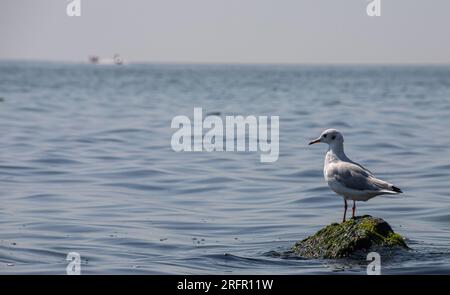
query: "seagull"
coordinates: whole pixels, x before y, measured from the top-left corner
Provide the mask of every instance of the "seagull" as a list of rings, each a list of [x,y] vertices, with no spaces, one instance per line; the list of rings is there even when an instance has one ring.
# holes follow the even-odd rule
[[[376,196],[384,194],[397,194],[402,193],[401,189],[388,182],[379,179],[374,176],[372,172],[365,168],[361,165],[349,159],[344,152],[343,144],[344,140],[343,136],[338,130],[332,129],[327,129],[316,139],[311,141],[309,145],[317,143],[326,143],[329,147],[325,157],[324,168],[324,178],[331,190],[344,198],[344,208],[343,223],[346,219],[347,205],[347,200],[353,200],[352,217],[355,218],[356,205],[356,201],[366,201]]]

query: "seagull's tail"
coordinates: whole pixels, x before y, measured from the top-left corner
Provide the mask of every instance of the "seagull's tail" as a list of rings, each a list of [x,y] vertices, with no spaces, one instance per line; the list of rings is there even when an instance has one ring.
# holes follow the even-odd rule
[[[393,185],[391,187],[392,191],[396,192],[397,193],[403,193],[403,191],[399,188]]]
[[[401,193],[403,193],[403,191],[399,188],[393,185],[389,185],[388,188],[383,189],[380,191],[384,194],[390,194],[394,195],[395,193],[395,195]]]
[[[403,191],[399,188],[390,183],[387,182],[376,178],[372,178],[372,182],[379,188],[382,193],[387,194],[396,194],[403,193]]]

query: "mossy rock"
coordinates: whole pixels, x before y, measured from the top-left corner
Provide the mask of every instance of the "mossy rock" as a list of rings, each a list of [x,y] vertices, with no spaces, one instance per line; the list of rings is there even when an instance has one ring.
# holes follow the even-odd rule
[[[400,235],[394,232],[389,224],[382,219],[366,215],[354,218],[340,224],[336,223],[331,224],[320,230],[315,234],[303,240],[298,242],[292,247],[292,251],[297,255],[306,258],[328,258],[332,259],[349,257],[360,251],[366,251],[372,248],[389,247],[389,248],[396,247],[407,249],[405,239]]]

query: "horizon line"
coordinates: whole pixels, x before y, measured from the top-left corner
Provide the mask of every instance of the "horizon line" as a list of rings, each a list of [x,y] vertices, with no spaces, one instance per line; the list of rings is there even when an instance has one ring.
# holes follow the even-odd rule
[[[161,61],[139,60],[134,60],[128,61],[124,59],[124,65],[154,64],[169,65],[240,65],[283,66],[317,65],[318,66],[322,65],[337,66],[412,66],[450,66],[450,62],[406,62],[402,61],[388,62],[347,62],[343,61],[325,62],[315,61],[293,62],[255,62],[249,61],[245,62],[235,61]],[[78,64],[92,64],[87,60],[70,60],[48,59],[24,58],[0,58],[0,62],[30,62],[55,63]],[[95,64],[99,66],[103,64]]]

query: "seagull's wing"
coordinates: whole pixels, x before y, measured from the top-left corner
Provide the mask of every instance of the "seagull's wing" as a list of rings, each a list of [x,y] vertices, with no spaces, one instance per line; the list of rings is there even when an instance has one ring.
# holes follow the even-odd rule
[[[368,171],[359,165],[353,163],[347,162],[339,162],[330,166],[327,172],[328,178],[332,178],[336,181],[340,183],[347,188],[362,191],[376,191],[389,193],[392,192],[392,185],[382,180],[375,178],[370,171]]]
[[[360,164],[351,160],[349,160],[349,162],[359,167],[369,174],[369,175],[373,176],[373,173],[371,171]]]

